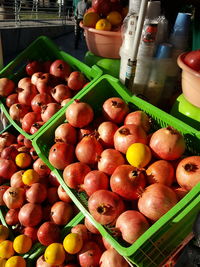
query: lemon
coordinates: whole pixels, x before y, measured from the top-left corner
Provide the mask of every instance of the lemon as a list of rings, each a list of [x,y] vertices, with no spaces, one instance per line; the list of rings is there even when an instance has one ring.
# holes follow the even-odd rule
[[[21,153],[20,153],[16,156],[15,161],[16,165],[21,168],[26,168],[30,166],[32,162],[32,157],[27,153],[23,153],[25,152]]]
[[[1,242],[0,245],[0,259],[8,259],[13,256],[15,252],[14,251],[13,246],[13,242],[9,240],[5,240]]]
[[[5,265],[5,267],[26,267],[26,263],[25,259],[20,256],[12,256],[14,257],[10,257],[7,261]]]
[[[80,235],[76,233],[72,233],[68,234],[64,239],[63,244],[65,250],[70,254],[74,254],[78,253],[81,249],[83,245],[83,241],[81,235]]]
[[[62,265],[65,260],[65,251],[62,244],[60,243],[51,243],[46,249],[44,254],[44,258],[47,263],[54,265]]]
[[[14,239],[13,243],[13,247],[16,252],[20,254],[23,254],[27,252],[31,249],[32,246],[32,242],[31,238],[23,234],[18,236]]]
[[[33,185],[31,184],[36,183],[38,182],[40,177],[39,175],[36,171],[32,169],[29,169],[25,171],[22,176],[22,180],[25,185]]]
[[[95,26],[95,29],[99,30],[110,31],[112,27],[111,23],[106,19],[101,19],[99,20],[98,20]]]
[[[151,152],[150,148],[146,145],[141,143],[135,143],[131,145],[130,145],[127,150],[126,155],[127,160],[129,163],[131,165],[137,168],[142,168],[144,167],[150,162],[151,158]]]
[[[107,16],[108,17],[106,17],[109,22],[114,26],[119,25],[121,24],[122,20],[123,19],[121,14],[119,12],[115,11],[111,11]]]
[[[6,226],[2,225],[0,225],[0,242],[1,242],[7,239],[9,235],[9,230]]]

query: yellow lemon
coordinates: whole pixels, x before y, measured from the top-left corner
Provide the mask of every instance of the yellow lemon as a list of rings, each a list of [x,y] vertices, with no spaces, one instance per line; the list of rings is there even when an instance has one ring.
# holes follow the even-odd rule
[[[120,25],[122,21],[122,16],[119,12],[115,11],[111,11],[107,16],[108,17],[106,17],[109,22],[114,26]]]
[[[32,162],[32,156],[31,158],[30,154],[26,153],[22,152],[24,153],[20,153],[16,156],[15,161],[16,165],[21,168],[24,169],[22,168],[26,168],[30,166]]]
[[[4,259],[0,259],[0,267],[5,267],[6,261],[8,260]]]
[[[25,171],[22,176],[22,180],[25,185],[33,185],[31,184],[36,183],[38,182],[40,177],[38,173],[33,169],[29,169]]]
[[[72,233],[68,234],[64,239],[63,244],[65,250],[70,254],[74,254],[78,253],[81,249],[83,245],[83,241],[81,235],[80,235],[76,233]]]
[[[13,242],[9,240],[5,240],[1,242],[0,245],[0,259],[8,259],[13,256],[15,252],[14,251],[13,246]]]
[[[60,243],[51,243],[46,249],[44,254],[44,258],[47,263],[54,265],[62,265],[65,260],[65,251],[62,244]]]
[[[86,12],[83,18],[83,25],[87,27],[91,27],[94,28],[97,22],[100,18],[99,14],[95,12],[88,12],[87,14]]]
[[[151,158],[151,152],[150,148],[146,145],[141,143],[135,143],[131,145],[127,148],[126,157],[130,165],[131,165],[138,168],[142,168],[144,167],[150,162]]]
[[[98,20],[95,26],[95,29],[100,30],[106,31],[110,31],[112,27],[111,23],[106,19],[102,19]]]
[[[5,265],[5,267],[26,267],[26,263],[25,259],[20,256],[12,256],[14,257],[10,257],[7,261]]]
[[[7,239],[9,235],[9,230],[6,226],[2,225],[0,225],[0,242],[1,242]]]
[[[23,254],[27,252],[31,249],[32,246],[32,242],[31,238],[23,234],[18,236],[14,239],[13,243],[13,247],[16,252],[20,254]]]

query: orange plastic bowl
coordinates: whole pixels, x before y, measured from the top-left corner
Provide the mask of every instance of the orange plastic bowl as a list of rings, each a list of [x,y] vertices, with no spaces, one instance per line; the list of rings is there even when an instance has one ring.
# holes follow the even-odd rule
[[[80,28],[81,26],[84,30],[86,41],[87,46],[89,51],[98,56],[100,56],[106,58],[111,58],[116,59],[120,58],[119,51],[122,44],[122,40],[121,31],[116,31],[118,32],[112,31],[107,31],[97,30],[93,28],[85,27],[81,21],[80,24]]]
[[[182,88],[183,94],[187,101],[188,101],[192,104],[198,107],[200,107],[200,73],[192,69],[184,63],[184,59],[187,54],[188,53],[184,53],[180,55],[179,56],[177,60],[178,65],[182,70],[182,78],[181,82],[182,84]]]

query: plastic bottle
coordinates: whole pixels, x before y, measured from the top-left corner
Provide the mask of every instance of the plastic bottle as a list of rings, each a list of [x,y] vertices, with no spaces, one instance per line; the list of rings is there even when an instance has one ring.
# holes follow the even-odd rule
[[[120,65],[120,72],[119,76],[120,80],[123,84],[125,83],[127,68],[128,61],[130,57],[130,51],[133,43],[136,26],[137,20],[137,16],[134,12],[134,14],[129,14],[125,19],[123,24],[122,31],[124,32],[123,37],[123,42],[119,52],[121,58]]]
[[[153,56],[155,51],[156,43],[156,38],[158,22],[158,19],[161,14],[161,12],[160,1],[150,1],[148,4],[146,16],[144,23],[141,39],[138,51],[137,58],[137,62],[135,75],[133,83],[131,90],[133,94],[137,95],[141,95],[143,94],[148,81],[149,76],[151,67],[151,59]]]
[[[156,54],[153,60],[152,61],[151,70],[147,86],[144,92],[145,97],[146,97],[151,104],[157,105],[160,101],[164,94],[163,92],[166,78],[166,74],[168,70],[171,59],[170,60],[172,49],[172,45],[168,43],[162,43],[164,44],[160,44],[157,48]]]

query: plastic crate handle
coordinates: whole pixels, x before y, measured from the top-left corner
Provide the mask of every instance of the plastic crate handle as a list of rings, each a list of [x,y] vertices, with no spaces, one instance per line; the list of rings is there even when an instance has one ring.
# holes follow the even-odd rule
[[[199,203],[200,197],[200,193],[186,208],[182,210],[182,212],[177,215],[173,220],[173,223],[178,223],[183,220],[187,215],[188,217],[188,213],[193,210],[196,206],[199,206],[199,211],[200,209]]]

